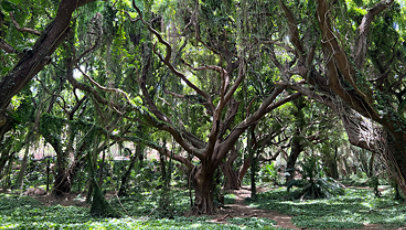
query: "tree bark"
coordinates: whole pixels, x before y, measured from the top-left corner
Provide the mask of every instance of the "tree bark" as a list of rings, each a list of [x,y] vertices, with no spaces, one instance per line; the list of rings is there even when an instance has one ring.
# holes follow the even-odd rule
[[[194,205],[192,208],[193,214],[211,214],[215,213],[215,206],[213,200],[214,183],[213,179],[215,168],[211,165],[203,164],[196,168],[193,178],[193,186],[195,190],[195,198]]]
[[[235,147],[234,147],[230,150],[231,154],[230,153],[225,163],[221,166],[224,176],[224,190],[237,190],[241,188],[241,181],[239,175],[239,170],[234,170],[233,167],[234,163],[238,156],[238,154]]]
[[[299,156],[302,151],[302,147],[300,143],[299,134],[298,130],[296,130],[296,135],[292,138],[291,145],[291,151],[290,153],[287,161],[286,172],[289,173],[286,177],[286,182],[290,181],[290,180],[294,179],[295,175],[295,167],[297,160]]]
[[[138,153],[140,148],[141,147],[137,146],[135,155],[131,156],[129,164],[127,169],[121,178],[121,184],[119,189],[118,196],[123,196],[127,195],[128,180],[129,180],[131,173],[134,167],[138,157]],[[131,149],[130,151],[127,147],[125,150],[130,152],[130,156],[131,154]]]

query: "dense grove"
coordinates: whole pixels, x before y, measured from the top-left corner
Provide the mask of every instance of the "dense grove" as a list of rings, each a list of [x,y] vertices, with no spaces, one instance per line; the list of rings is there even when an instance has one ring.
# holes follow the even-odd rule
[[[0,213],[0,228],[9,229],[121,228],[125,229],[154,228],[198,229],[351,228],[375,229],[405,227],[406,161],[406,65],[406,2],[402,0],[251,0],[162,0],[158,1],[136,0],[0,0]]]

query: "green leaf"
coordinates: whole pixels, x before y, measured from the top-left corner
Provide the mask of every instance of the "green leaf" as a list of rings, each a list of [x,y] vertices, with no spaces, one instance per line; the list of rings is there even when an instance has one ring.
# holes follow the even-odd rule
[[[3,0],[1,3],[2,8],[6,11],[8,12],[12,11],[16,9],[16,5],[13,3],[6,0]]]

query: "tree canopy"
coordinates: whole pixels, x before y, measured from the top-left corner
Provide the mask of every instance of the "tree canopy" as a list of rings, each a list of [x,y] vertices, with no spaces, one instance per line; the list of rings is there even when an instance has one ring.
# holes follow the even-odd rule
[[[56,172],[53,189],[55,196],[71,192],[74,178],[86,165],[92,185],[93,199],[104,199],[97,178],[98,162],[112,146],[119,146],[120,151],[132,151],[122,143],[133,142],[137,147],[131,161],[132,165],[145,147],[155,149],[164,159],[169,158],[179,163],[188,176],[189,182],[195,193],[193,208],[194,213],[215,213],[213,197],[216,187],[215,179],[221,167],[224,174],[241,181],[247,169],[236,170],[234,163],[238,159],[250,159],[252,175],[255,183],[255,162],[260,159],[272,161],[284,153],[287,162],[286,169],[294,169],[301,153],[310,149],[321,153],[329,176],[338,178],[339,147],[344,149],[346,138],[353,145],[381,156],[385,161],[388,174],[406,194],[406,85],[405,0],[349,0],[343,1],[321,0],[313,1],[301,0],[289,1],[279,0],[171,1],[114,0],[110,1],[81,0],[41,1],[0,0],[0,144],[1,152],[0,167],[25,148],[24,158],[28,158],[30,145],[44,142],[51,146],[56,155]],[[104,211],[102,207],[91,207],[96,213]],[[285,180],[293,179],[294,174],[289,174]],[[265,153],[271,148],[275,153]],[[110,210],[109,215],[117,215]]]

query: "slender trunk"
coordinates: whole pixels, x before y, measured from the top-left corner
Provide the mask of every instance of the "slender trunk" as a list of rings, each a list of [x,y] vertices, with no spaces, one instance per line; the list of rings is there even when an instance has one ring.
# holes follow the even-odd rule
[[[138,157],[137,153],[141,147],[137,146],[135,155],[131,156],[129,164],[127,169],[121,178],[121,184],[119,189],[118,196],[123,196],[127,195],[128,180],[129,180],[131,173],[134,167]],[[132,155],[130,149],[126,148],[125,150],[130,152],[130,155]]]
[[[248,172],[248,168],[249,169],[251,164],[249,158],[246,158],[244,161],[244,162],[239,171],[239,180],[242,186],[243,179],[247,172]]]
[[[290,180],[294,179],[295,175],[295,166],[300,154],[302,151],[302,146],[301,146],[299,137],[296,135],[298,134],[298,130],[297,129],[296,134],[292,139],[291,144],[291,151],[288,158],[287,162],[286,171],[288,173],[286,177],[286,182],[290,181]]]
[[[339,179],[338,164],[338,147],[335,147],[334,155],[333,159],[334,160],[330,162],[330,166],[329,166],[331,171],[331,175],[330,176],[334,179]]]
[[[47,194],[49,192],[50,176],[50,158],[49,158],[47,159],[46,160],[46,190]]]
[[[374,165],[375,157],[376,153],[374,152],[372,152],[371,155],[369,162],[368,169],[369,167],[368,172],[369,173],[368,176],[371,177],[374,175]]]
[[[161,176],[161,180],[165,185],[167,177],[166,162],[166,156],[165,156],[162,154],[159,155],[160,163]],[[166,141],[164,138],[163,143],[164,148],[166,145]]]
[[[3,186],[3,190],[5,190],[9,188],[10,188],[11,184],[11,176],[10,176],[12,169],[14,158],[15,157],[10,157],[8,163],[7,168],[5,172],[6,178],[4,182],[2,188]]]
[[[29,147],[29,142],[28,140],[26,147],[26,148],[23,159],[21,163],[20,171],[18,175],[17,181],[15,187],[19,189],[23,189],[23,185],[24,185],[23,181],[26,169],[27,169],[28,159],[29,152],[30,146]]]
[[[102,159],[100,167],[100,172],[98,185],[101,186],[102,186],[104,178],[104,174],[105,162],[105,150],[103,150],[102,157]]]
[[[254,131],[255,129],[255,127],[251,127],[248,129],[248,133],[247,148],[248,148],[249,160],[251,164],[251,198],[252,200],[256,200],[257,199],[256,184],[256,168],[257,160],[255,156],[255,151],[253,147],[254,143],[253,143],[255,135]]]
[[[2,148],[2,150],[0,158],[0,181],[2,178],[2,174],[4,167],[6,164],[14,154],[15,153],[10,153],[10,152],[12,145],[10,144],[6,146],[2,145],[1,144],[0,148]]]
[[[233,167],[234,163],[238,156],[238,154],[235,147],[231,149],[231,152],[227,159],[227,161],[223,164],[221,168],[223,172],[224,176],[224,190],[237,190],[241,188],[241,181],[239,175],[240,171],[238,170],[234,170]]]

